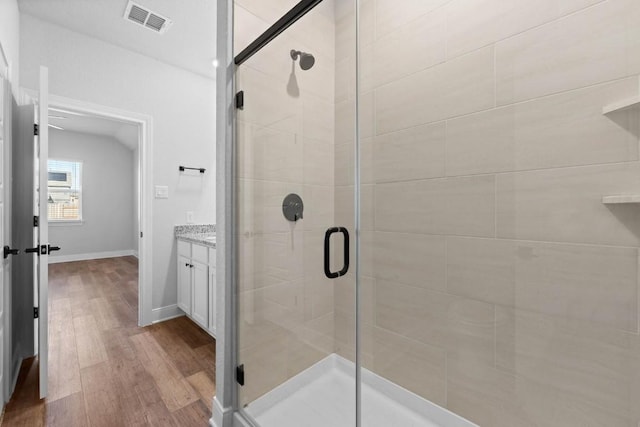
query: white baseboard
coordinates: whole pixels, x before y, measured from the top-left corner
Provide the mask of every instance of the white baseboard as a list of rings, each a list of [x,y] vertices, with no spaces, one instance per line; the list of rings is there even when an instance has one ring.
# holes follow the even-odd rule
[[[49,256],[49,264],[61,263],[68,262],[98,259],[110,258],[128,256],[137,256],[137,254],[134,250],[131,249],[127,250],[111,251],[103,252],[91,253],[79,254],[51,256]]]
[[[185,315],[185,314],[176,304],[167,306],[153,309],[152,312],[152,323],[156,323],[164,321]]]
[[[139,252],[137,250],[133,250],[133,251],[132,255],[137,258],[139,258]]]

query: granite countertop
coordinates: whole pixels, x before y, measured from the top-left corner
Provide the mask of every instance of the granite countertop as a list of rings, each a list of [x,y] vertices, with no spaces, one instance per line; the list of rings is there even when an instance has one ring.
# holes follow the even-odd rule
[[[187,225],[178,225],[174,227],[174,234],[176,238],[182,240],[214,248],[216,247],[216,231],[215,224],[191,224]]]

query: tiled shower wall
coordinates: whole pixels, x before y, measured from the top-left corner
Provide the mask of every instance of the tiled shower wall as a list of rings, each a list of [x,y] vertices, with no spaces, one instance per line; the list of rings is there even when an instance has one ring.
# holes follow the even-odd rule
[[[240,215],[238,219],[239,301],[239,362],[244,364],[246,383],[240,390],[240,404],[246,405],[334,351],[333,282],[324,277],[322,266],[324,231],[334,224],[334,36],[335,28],[332,1],[325,1],[237,69],[237,89],[245,92],[245,107],[238,113],[237,136],[237,193]],[[245,47],[298,2],[294,0],[235,0],[235,41],[236,54]],[[282,201],[288,193],[298,193],[306,205],[303,219],[294,223],[287,221],[282,214]],[[317,61],[311,70],[303,71],[290,59],[291,48],[312,53]]]
[[[638,248],[640,244],[640,205],[602,205],[604,195],[640,194],[639,110],[602,114],[603,106],[638,95],[640,67],[640,3],[636,0],[362,0],[360,94],[362,249],[362,337],[364,366],[404,387],[483,426],[638,426],[640,419],[640,350],[638,299]],[[353,228],[352,127],[351,103],[356,93],[353,50],[345,42],[354,38],[351,6],[336,4],[335,175],[336,222]],[[354,346],[353,279],[348,276],[335,286],[335,351],[352,358]]]

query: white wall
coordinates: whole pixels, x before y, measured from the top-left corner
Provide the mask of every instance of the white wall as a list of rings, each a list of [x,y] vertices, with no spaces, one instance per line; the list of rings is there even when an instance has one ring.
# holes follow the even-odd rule
[[[154,309],[176,304],[176,266],[173,224],[186,222],[186,211],[194,211],[196,222],[215,222],[215,82],[187,71],[78,33],[73,32],[26,15],[20,15],[21,85],[27,88],[37,88],[38,66],[43,65],[49,66],[50,90],[52,94],[150,115],[154,118],[153,165],[153,184],[169,186],[170,199],[153,201],[153,278],[152,304]],[[181,164],[208,168],[206,175],[188,176],[179,174],[177,167]]]
[[[133,152],[115,139],[110,137],[50,129],[50,159],[82,161],[82,224],[60,224],[50,223],[50,243],[59,246],[63,249],[52,257],[118,251],[133,250],[134,246],[133,232],[134,228],[134,197]]]

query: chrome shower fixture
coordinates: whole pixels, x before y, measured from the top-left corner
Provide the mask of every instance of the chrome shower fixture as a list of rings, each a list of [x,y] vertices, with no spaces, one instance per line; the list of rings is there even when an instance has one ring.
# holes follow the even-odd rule
[[[295,62],[299,57],[299,63],[302,70],[308,70],[312,68],[315,63],[315,59],[313,55],[309,53],[299,51],[292,49],[290,52],[291,57]]]

